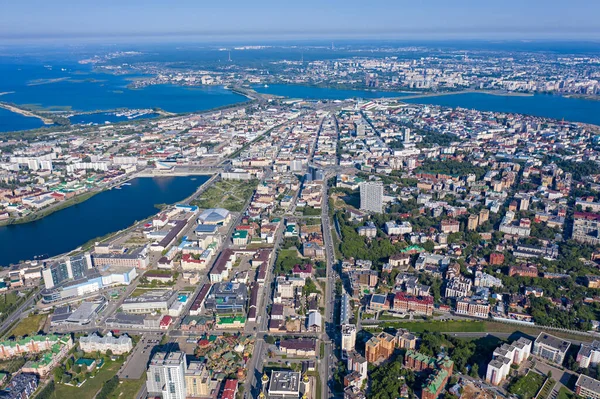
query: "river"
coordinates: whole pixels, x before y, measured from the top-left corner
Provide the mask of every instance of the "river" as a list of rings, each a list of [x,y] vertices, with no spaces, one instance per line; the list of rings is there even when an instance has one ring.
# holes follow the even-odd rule
[[[186,198],[196,191],[198,187],[208,180],[210,176],[136,178],[120,189],[107,190],[81,203],[59,211],[37,221],[21,224],[0,227],[0,265],[4,266],[33,258],[40,255],[50,257],[73,250],[92,239],[129,227],[136,221],[142,220],[158,212],[156,204],[173,204]]]
[[[55,65],[49,66],[25,64],[0,64],[0,101],[52,111],[91,111],[112,110],[121,108],[134,109],[160,108],[168,112],[179,113],[200,111],[247,101],[245,97],[227,90],[221,86],[192,87],[164,84],[137,89],[130,89],[126,86],[136,77],[92,72],[91,67],[74,64]],[[22,116],[8,118],[3,112],[0,116],[0,131],[14,131],[30,129],[43,126],[41,122],[37,123]],[[106,116],[99,123],[120,121],[118,117]],[[98,122],[88,117],[81,118],[83,123]]]
[[[460,107],[488,111],[525,114],[556,119],[600,125],[600,101],[589,100],[551,95],[534,95],[530,96],[500,95],[481,93],[465,93],[409,99],[404,101],[411,103],[430,104],[451,107]],[[255,90],[261,93],[270,94],[294,98],[327,99],[361,98],[368,99],[387,97],[400,97],[415,94],[404,92],[387,92],[363,90],[341,90],[292,85],[272,85],[268,87],[256,86]]]

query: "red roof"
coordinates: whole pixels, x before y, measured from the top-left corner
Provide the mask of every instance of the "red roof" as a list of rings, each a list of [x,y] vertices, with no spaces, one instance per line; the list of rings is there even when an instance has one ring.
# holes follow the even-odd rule
[[[595,220],[600,221],[600,214],[593,213],[587,212],[574,212],[574,218],[576,219],[580,219]]]
[[[298,264],[294,266],[293,270],[293,274],[297,274],[306,273],[312,274],[312,265],[309,264],[301,265]]]
[[[433,297],[419,297],[407,295],[401,292],[399,292],[395,294],[394,300],[411,302],[415,303],[419,303],[427,305],[433,304],[434,300],[433,301]]]
[[[238,381],[233,379],[229,379],[225,381],[225,384],[221,398],[224,399],[235,399],[235,395],[237,391],[238,383]]]
[[[167,315],[164,315],[160,322],[160,326],[167,326],[171,324],[172,322],[172,317]]]

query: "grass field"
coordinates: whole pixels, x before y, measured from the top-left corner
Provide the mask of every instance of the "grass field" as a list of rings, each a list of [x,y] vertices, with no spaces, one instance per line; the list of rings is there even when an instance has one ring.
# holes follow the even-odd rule
[[[378,324],[383,328],[404,328],[409,330],[409,331],[418,333],[426,331],[433,332],[485,332],[485,324],[481,321],[441,321],[419,322],[408,322],[400,321],[396,322],[391,321]]]
[[[202,209],[221,207],[233,212],[238,212],[242,211],[243,206],[253,193],[258,183],[257,180],[244,181],[226,180],[222,180],[217,182],[201,194],[198,199],[194,200],[191,204],[197,206]]]
[[[0,296],[0,313],[5,313],[6,309],[11,305],[17,302],[19,298],[17,296],[16,292],[7,292],[1,295]]]
[[[532,327],[513,324],[501,323],[490,321],[485,321],[485,331],[501,333],[512,333],[518,331],[533,336],[537,336],[540,332],[549,331],[543,327]],[[575,334],[552,330],[551,334],[561,338],[579,341],[593,341],[593,337],[583,335]]]
[[[111,361],[109,360],[93,378],[88,378],[84,384],[79,388],[62,384],[56,384],[56,389],[52,398],[53,399],[73,398],[82,399],[92,399],[105,383],[117,373],[123,362],[117,361]],[[136,396],[135,395],[128,397],[132,398]]]
[[[109,399],[124,399],[135,398],[137,393],[142,386],[146,381],[146,376],[144,375],[141,379],[137,380],[124,379],[119,381],[119,384],[115,390],[109,395]]]
[[[545,377],[535,372],[531,371],[528,374],[520,378],[516,381],[510,385],[509,390],[510,393],[517,395],[522,399],[530,399],[534,398],[544,383]]]
[[[567,387],[562,386],[559,390],[558,394],[556,398],[557,399],[575,399],[576,397],[577,396],[566,388]]]
[[[48,316],[44,314],[37,315],[31,315],[24,319],[19,322],[12,331],[8,334],[17,337],[19,337],[27,335],[31,336],[37,334],[39,330],[41,330]]]
[[[25,359],[23,358],[15,358],[13,359],[7,360],[0,362],[0,371],[8,373],[14,373],[18,371],[22,368],[25,363]]]

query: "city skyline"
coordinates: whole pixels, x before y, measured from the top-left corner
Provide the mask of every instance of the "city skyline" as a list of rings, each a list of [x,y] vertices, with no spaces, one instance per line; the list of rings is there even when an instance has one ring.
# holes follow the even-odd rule
[[[74,9],[71,2],[63,0],[49,3],[33,0],[26,3],[12,3],[4,5],[0,18],[0,41],[89,40],[103,38],[133,38],[140,40],[163,38],[207,41],[221,39],[303,39],[326,38],[435,39],[451,40],[460,39],[551,39],[592,40],[600,38],[600,28],[594,18],[600,11],[600,4],[577,0],[568,3],[556,1],[538,1],[520,2],[512,0],[498,4],[465,0],[451,3],[435,0],[424,5],[405,2],[380,1],[368,4],[356,1],[334,1],[323,4],[313,1],[292,5],[265,1],[255,4],[231,0],[225,5],[203,6],[187,0],[180,2],[176,9],[156,1],[141,2],[136,0],[125,3],[109,1],[98,4],[83,4]]]

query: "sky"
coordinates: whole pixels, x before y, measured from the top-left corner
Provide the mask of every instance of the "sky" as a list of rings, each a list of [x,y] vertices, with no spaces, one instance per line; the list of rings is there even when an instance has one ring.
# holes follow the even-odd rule
[[[225,0],[217,1],[195,0],[0,0],[0,41],[82,40],[99,38],[192,37],[209,40],[220,39],[312,39],[322,38],[409,39],[537,39],[592,40],[600,39],[600,1],[596,0],[382,0],[277,0]]]

